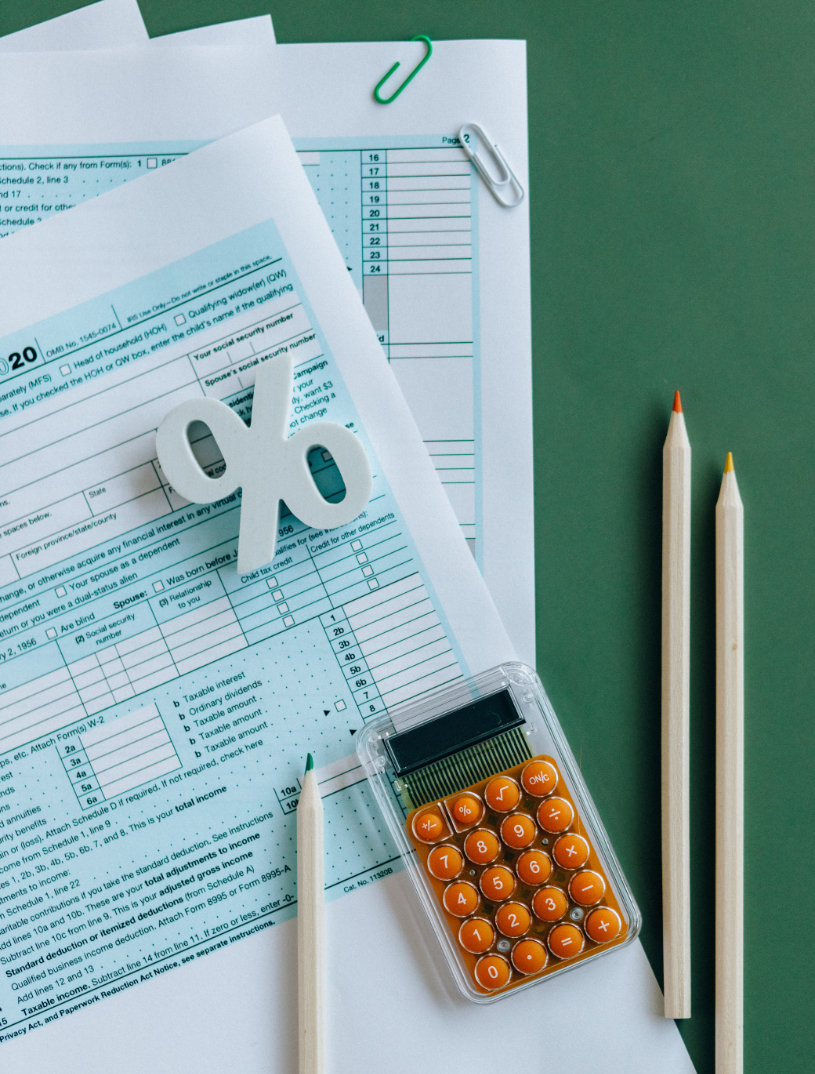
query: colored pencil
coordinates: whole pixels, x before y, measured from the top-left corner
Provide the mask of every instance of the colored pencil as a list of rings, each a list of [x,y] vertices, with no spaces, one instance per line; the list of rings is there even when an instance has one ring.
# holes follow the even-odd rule
[[[744,558],[743,509],[731,456],[728,452],[716,513],[716,836],[715,1049],[717,1074],[743,1074],[743,865],[744,843],[744,624],[743,562]]]
[[[677,390],[663,452],[662,635],[662,687],[661,696],[662,730],[662,854],[663,900],[664,1010],[666,1018],[689,1018],[691,1012],[690,940],[689,749],[690,575],[690,532],[691,454],[680,397]]]
[[[323,808],[311,754],[309,754],[297,809],[297,863],[299,1070],[300,1074],[324,1074],[324,827]]]

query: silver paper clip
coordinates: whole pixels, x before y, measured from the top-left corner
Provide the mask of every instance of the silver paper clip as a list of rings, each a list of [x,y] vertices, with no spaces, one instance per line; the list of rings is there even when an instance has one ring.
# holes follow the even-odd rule
[[[479,124],[467,123],[460,128],[459,135],[462,148],[497,201],[504,207],[515,207],[524,199],[524,190],[498,146],[483,129]],[[492,164],[494,172],[486,165],[487,154]],[[486,149],[486,154],[481,152]]]

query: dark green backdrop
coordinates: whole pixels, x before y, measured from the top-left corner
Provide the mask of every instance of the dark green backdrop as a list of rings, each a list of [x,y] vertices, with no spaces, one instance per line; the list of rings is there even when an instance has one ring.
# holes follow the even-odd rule
[[[378,5],[356,0],[140,0],[151,35],[269,11],[281,42],[436,37],[515,37],[528,39],[531,172],[538,639],[539,668],[644,912],[643,943],[661,977],[659,738],[661,448],[675,386],[681,389],[694,454],[692,663],[693,1019],[679,1025],[700,1074],[713,1071],[714,657],[713,510],[726,451],[733,450],[746,513],[746,872],[745,1065],[747,1072],[810,1072],[814,1039],[812,836],[813,652],[815,457],[810,445],[815,378],[815,10],[806,0],[691,0],[676,6],[645,0],[518,0],[513,4],[420,0]],[[6,33],[82,5],[75,0],[1,0],[0,32]]]

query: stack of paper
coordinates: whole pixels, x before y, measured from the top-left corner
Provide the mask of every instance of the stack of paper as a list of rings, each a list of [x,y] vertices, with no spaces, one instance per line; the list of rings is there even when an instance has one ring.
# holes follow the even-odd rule
[[[684,1070],[690,1065],[674,1026],[659,1016],[659,993],[640,945],[484,1011],[455,995],[355,760],[353,736],[366,718],[436,686],[515,657],[534,663],[528,215],[499,208],[462,152],[456,134],[463,122],[478,121],[494,135],[527,186],[525,74],[523,42],[437,42],[432,61],[394,105],[377,105],[370,90],[396,58],[412,67],[418,44],[276,45],[268,17],[148,41],[134,0],[106,1],[6,40],[0,103],[0,691],[0,1039],[7,1071],[287,1071],[295,1065],[295,808],[305,753],[316,753],[326,816],[331,1069],[354,1071],[500,1063],[510,1034],[561,1069]],[[273,562],[247,575],[236,570],[240,498],[190,505],[172,488],[156,457],[155,429],[173,404],[209,395],[249,419],[258,365],[285,352],[295,363],[291,430],[325,418],[354,429],[374,465],[374,493],[365,514],[337,531],[314,531],[286,513]],[[219,447],[203,426],[193,433],[200,461],[220,473]],[[332,457],[322,450],[311,457],[317,483],[337,480]]]

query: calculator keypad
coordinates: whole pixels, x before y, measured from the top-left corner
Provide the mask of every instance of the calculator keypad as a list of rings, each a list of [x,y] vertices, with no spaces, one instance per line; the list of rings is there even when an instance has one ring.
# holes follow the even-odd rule
[[[465,966],[478,989],[487,995],[516,986],[536,976],[545,976],[569,961],[579,961],[623,941],[628,930],[603,868],[585,833],[576,807],[552,757],[540,757],[493,776],[444,799],[423,806],[408,815],[407,830],[441,904]]]

